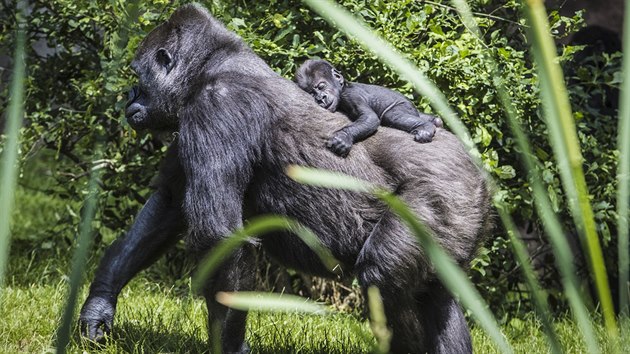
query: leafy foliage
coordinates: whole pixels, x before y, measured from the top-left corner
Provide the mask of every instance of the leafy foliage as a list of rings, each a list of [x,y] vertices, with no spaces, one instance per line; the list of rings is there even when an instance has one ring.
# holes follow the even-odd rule
[[[52,151],[47,173],[53,181],[43,183],[48,193],[67,200],[67,209],[55,211],[61,215],[49,231],[69,240],[74,240],[82,203],[87,192],[88,177],[96,170],[100,171],[101,196],[95,221],[97,230],[108,238],[123,232],[150,191],[149,185],[169,139],[148,134],[137,135],[124,120],[125,93],[134,81],[128,65],[140,40],[184,1],[153,0],[140,2],[55,0],[33,2],[29,20],[29,40],[26,116],[28,122],[23,129],[23,160],[30,160],[42,150]],[[485,44],[478,40],[465,26],[447,2],[402,0],[342,0],[340,4],[352,11],[422,69],[442,90],[471,132],[486,168],[500,180],[499,194],[524,229],[538,229],[526,172],[521,168],[515,143],[508,133],[502,109],[490,76],[482,62],[483,56],[491,54],[498,63],[522,124],[529,133],[553,207],[567,222],[567,235],[573,232],[555,161],[546,137],[547,131],[541,118],[535,71],[527,53],[527,44],[515,1],[480,0],[471,1]],[[236,32],[281,75],[290,78],[304,60],[316,56],[332,61],[351,80],[382,85],[399,90],[413,100],[421,111],[432,112],[426,99],[415,96],[408,84],[366,52],[352,39],[340,33],[299,2],[279,0],[265,2],[213,0],[203,3],[232,30]],[[592,55],[575,59],[582,47],[563,46],[560,58],[566,72],[581,145],[583,149],[586,177],[592,197],[599,231],[608,253],[616,254],[611,236],[616,218],[614,207],[616,159],[615,142],[615,93],[619,83],[620,54]],[[510,251],[508,239],[503,230],[498,230],[474,262],[472,276],[489,303],[499,309],[527,309],[529,301]],[[0,13],[0,55],[11,52],[15,38],[14,2]],[[553,12],[550,17],[555,35],[560,38],[582,26],[581,15],[566,19]],[[550,288],[557,286],[557,274],[544,266],[551,263],[549,253],[540,251],[543,257],[534,263]],[[103,157],[94,161],[94,149],[99,144]],[[5,105],[8,93],[6,89],[0,91],[0,103]],[[539,234],[532,232],[533,237],[544,250]],[[548,292],[553,301],[557,291]]]

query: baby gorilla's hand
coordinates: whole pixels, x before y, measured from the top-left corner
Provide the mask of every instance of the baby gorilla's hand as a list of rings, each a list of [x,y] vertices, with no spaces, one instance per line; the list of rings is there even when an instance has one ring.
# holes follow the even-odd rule
[[[353,139],[348,133],[343,130],[339,130],[333,134],[326,144],[327,149],[328,148],[336,154],[342,157],[346,157],[351,149],[353,143]]]
[[[431,122],[427,122],[426,124],[411,131],[414,136],[414,140],[421,143],[426,143],[431,142],[435,133],[436,129],[436,125]]]

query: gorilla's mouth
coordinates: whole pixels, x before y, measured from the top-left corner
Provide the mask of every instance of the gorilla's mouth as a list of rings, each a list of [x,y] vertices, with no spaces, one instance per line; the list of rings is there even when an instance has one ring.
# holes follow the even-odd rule
[[[336,111],[337,103],[337,101],[334,96],[327,102],[323,102],[323,103],[322,107],[333,113]]]

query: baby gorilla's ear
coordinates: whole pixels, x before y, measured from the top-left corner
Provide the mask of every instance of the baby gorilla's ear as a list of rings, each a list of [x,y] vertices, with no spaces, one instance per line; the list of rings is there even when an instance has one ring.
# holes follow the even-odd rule
[[[333,68],[332,71],[332,75],[334,79],[338,82],[340,86],[343,86],[344,84],[344,78],[340,72],[336,69]]]

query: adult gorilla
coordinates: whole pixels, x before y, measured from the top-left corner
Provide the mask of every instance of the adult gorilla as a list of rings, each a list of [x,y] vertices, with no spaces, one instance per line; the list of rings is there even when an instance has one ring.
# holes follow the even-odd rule
[[[128,234],[111,245],[101,262],[80,316],[83,333],[91,339],[98,339],[111,328],[118,294],[127,282],[182,237],[202,255],[235,229],[242,226],[244,217],[265,213],[283,214],[296,219],[314,231],[340,262],[342,272],[356,274],[363,287],[374,285],[380,289],[393,335],[392,350],[401,353],[407,352],[458,353],[472,351],[469,333],[460,307],[437,280],[431,265],[405,225],[379,201],[366,194],[304,186],[293,181],[284,174],[288,165],[303,165],[342,172],[391,189],[412,207],[460,265],[467,266],[488,226],[489,196],[483,176],[468,156],[459,141],[448,132],[439,128],[431,144],[419,144],[409,140],[404,132],[383,128],[369,139],[356,145],[347,158],[338,157],[324,147],[329,136],[347,124],[346,116],[329,112],[317,105],[308,94],[275,73],[235,35],[228,31],[203,8],[189,4],[177,10],[167,22],[154,29],[141,43],[132,66],[139,78],[138,88],[133,90],[126,114],[132,127],[179,131],[179,138],[171,146],[161,169],[158,188],[141,211]],[[248,352],[244,339],[246,313],[225,308],[214,301],[216,291],[246,290],[253,288],[252,247],[241,248],[228,260],[204,290],[211,321],[219,321],[222,327],[222,347],[225,352]],[[289,267],[320,275],[331,275],[305,244],[292,235],[278,234],[264,237],[261,243],[270,254]]]

